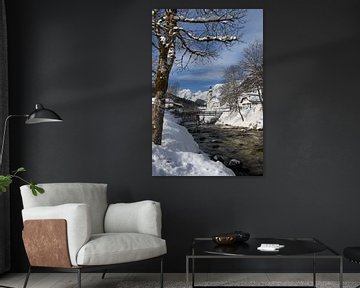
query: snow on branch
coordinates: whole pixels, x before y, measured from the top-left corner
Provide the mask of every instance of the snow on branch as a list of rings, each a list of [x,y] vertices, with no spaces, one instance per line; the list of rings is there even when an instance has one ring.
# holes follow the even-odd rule
[[[223,35],[225,36],[211,36],[209,35],[201,37],[193,34],[190,32],[185,30],[180,27],[178,27],[178,30],[185,33],[187,36],[193,40],[201,42],[209,42],[213,41],[224,42],[229,42],[236,41],[238,40],[237,36]]]
[[[219,23],[221,22],[226,23],[226,21],[231,21],[235,20],[235,17],[231,15],[221,16],[215,16],[203,17],[189,18],[184,16],[178,15],[180,16],[176,16],[175,19],[180,22],[195,23]]]
[[[179,40],[180,38],[182,48],[185,50],[185,54],[187,52],[194,55],[198,57],[207,57],[211,56],[209,52],[210,51],[202,50],[196,50],[190,47],[190,46],[182,37],[178,37]]]

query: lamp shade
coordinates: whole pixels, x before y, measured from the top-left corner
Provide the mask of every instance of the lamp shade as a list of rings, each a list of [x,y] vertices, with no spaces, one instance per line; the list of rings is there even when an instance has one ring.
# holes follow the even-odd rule
[[[26,121],[24,122],[27,124],[34,124],[50,122],[61,122],[63,121],[61,117],[56,113],[50,109],[44,108],[44,106],[40,104],[36,104],[35,106],[35,110],[29,114]]]

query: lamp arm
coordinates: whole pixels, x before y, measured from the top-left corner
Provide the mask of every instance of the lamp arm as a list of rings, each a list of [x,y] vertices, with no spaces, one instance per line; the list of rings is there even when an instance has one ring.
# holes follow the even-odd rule
[[[8,123],[11,118],[18,117],[28,117],[28,115],[27,114],[24,114],[20,115],[8,115],[5,120],[4,124],[4,128],[3,133],[2,142],[0,154],[0,169],[2,165],[2,164],[4,149],[6,139],[6,135]]]

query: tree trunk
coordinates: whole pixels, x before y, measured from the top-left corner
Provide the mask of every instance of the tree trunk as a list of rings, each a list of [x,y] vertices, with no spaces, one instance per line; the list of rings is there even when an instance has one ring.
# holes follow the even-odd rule
[[[244,118],[241,112],[241,108],[239,104],[237,104],[237,109],[239,114],[240,114],[242,121],[244,121]]]
[[[167,94],[169,76],[175,59],[175,40],[173,34],[173,30],[176,25],[175,16],[178,10],[174,9],[167,9],[167,21],[166,19],[167,24],[165,25],[168,33],[167,37],[163,36],[159,38],[159,55],[155,83],[154,91],[155,95],[155,101],[152,113],[152,142],[157,145],[161,145],[162,139],[163,125],[165,108],[166,92]],[[164,37],[165,41],[160,38]]]
[[[258,95],[262,106],[263,108],[263,103],[262,92],[260,88],[257,88]]]
[[[152,142],[157,145],[161,145],[162,137],[163,125],[163,121],[165,109],[165,104],[166,94],[168,86],[168,81],[170,70],[166,62],[167,58],[161,57],[165,54],[166,56],[168,52],[159,54],[159,62],[157,74],[155,82],[155,101],[152,114]]]
[[[161,145],[162,137],[163,125],[163,121],[165,105],[165,95],[166,94],[161,91],[157,91],[155,95],[155,101],[153,110],[152,115],[152,142],[157,145]]]

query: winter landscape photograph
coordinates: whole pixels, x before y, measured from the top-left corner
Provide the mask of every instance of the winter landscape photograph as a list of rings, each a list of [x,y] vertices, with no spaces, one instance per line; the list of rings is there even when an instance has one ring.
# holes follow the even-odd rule
[[[263,9],[152,9],[152,176],[263,176],[263,119],[264,103],[263,74]]]

